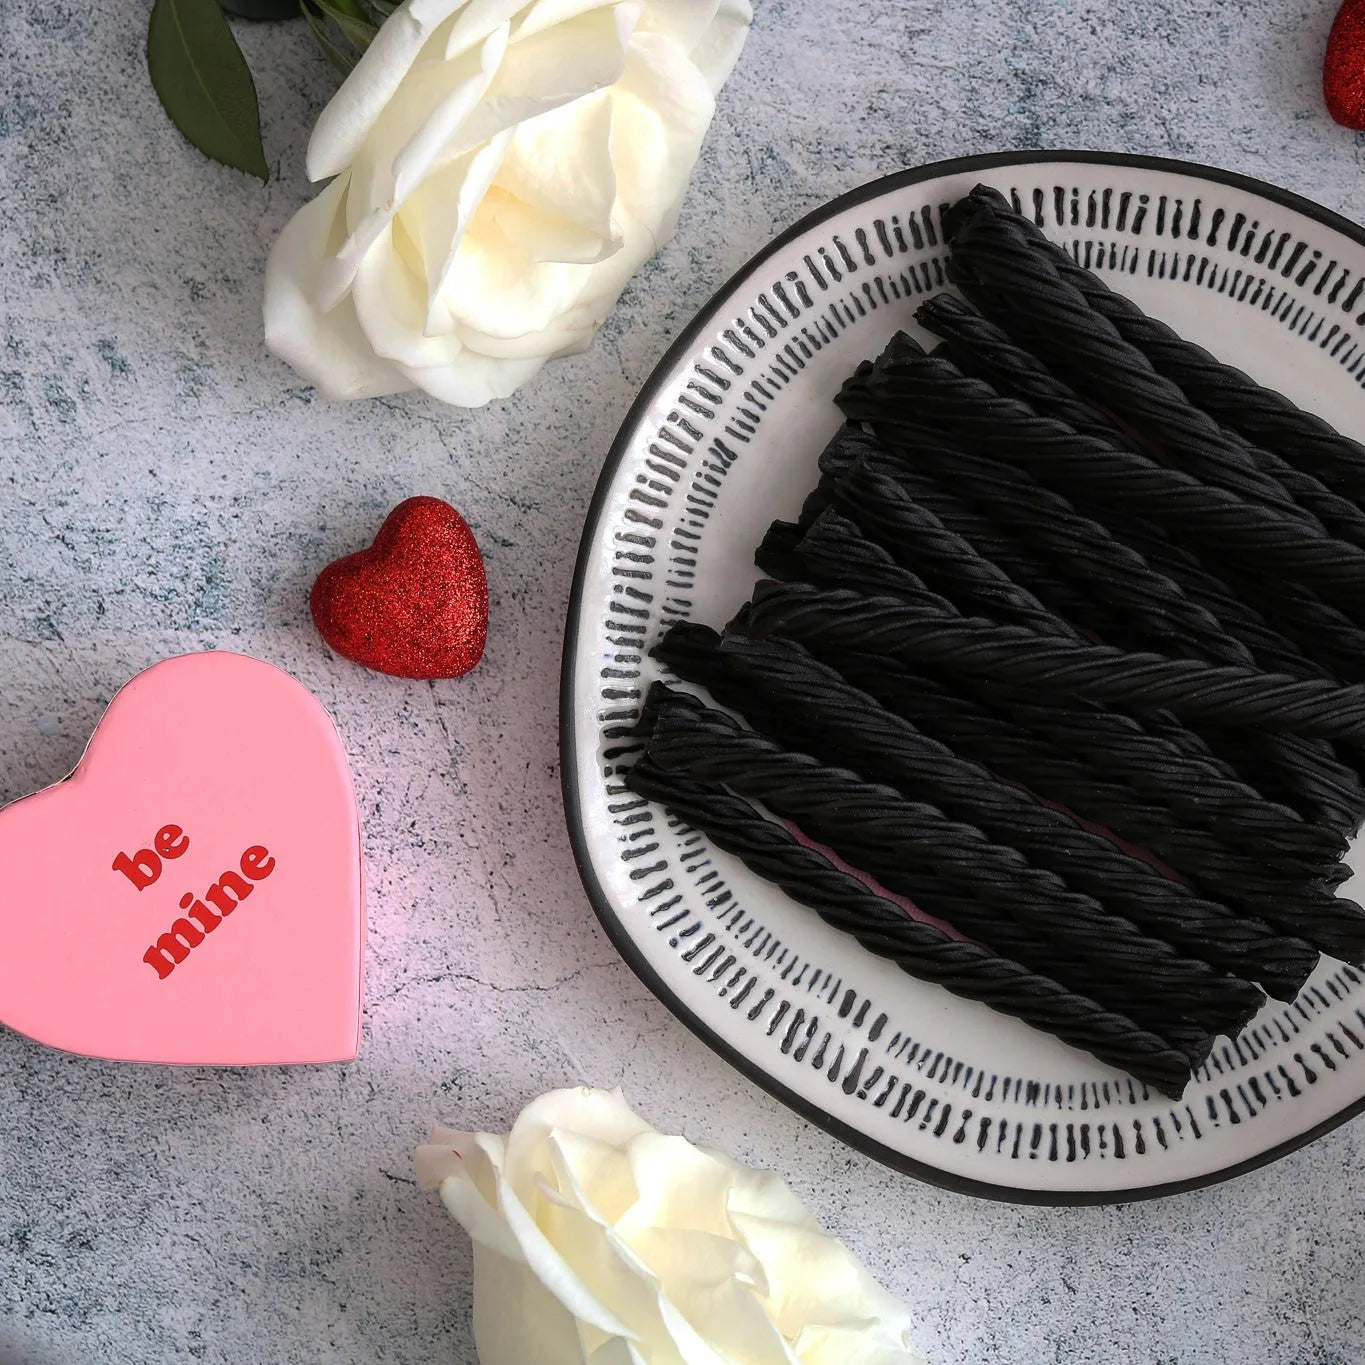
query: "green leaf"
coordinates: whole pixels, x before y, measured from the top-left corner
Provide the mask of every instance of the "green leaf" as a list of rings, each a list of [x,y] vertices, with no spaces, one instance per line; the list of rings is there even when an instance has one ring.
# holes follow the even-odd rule
[[[365,5],[359,0],[329,0],[329,2],[321,7],[331,10],[339,11],[355,19],[363,22],[368,20],[369,16]]]
[[[355,65],[355,60],[332,40],[325,23],[315,12],[311,5],[305,3],[301,5],[302,12],[324,55],[331,65],[344,77],[348,75]]]
[[[344,36],[358,51],[363,52],[370,44],[378,30],[376,25],[366,17],[359,17],[351,12],[353,5],[345,3],[339,3],[335,0],[312,0],[319,10],[336,24]]]
[[[155,0],[149,23],[146,58],[152,83],[169,117],[193,145],[213,159],[268,181],[268,169],[262,144],[257,96],[249,69],[216,0]]]

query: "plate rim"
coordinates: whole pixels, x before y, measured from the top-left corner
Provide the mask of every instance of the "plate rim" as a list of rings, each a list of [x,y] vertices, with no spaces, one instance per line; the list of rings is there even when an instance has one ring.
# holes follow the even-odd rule
[[[773,237],[723,281],[669,345],[650,372],[625,415],[605,459],[586,512],[575,559],[561,657],[558,757],[565,819],[577,872],[601,927],[626,964],[675,1019],[748,1080],[812,1124],[878,1163],[935,1187],[999,1202],[1038,1206],[1101,1206],[1168,1197],[1220,1184],[1270,1164],[1307,1145],[1365,1111],[1365,1094],[1308,1130],[1228,1167],[1186,1179],[1120,1190],[1044,1190],[1021,1188],[954,1174],[893,1149],[839,1119],[792,1090],[744,1054],[685,1005],[645,959],[598,879],[589,849],[572,748],[577,645],[592,543],[618,471],[641,419],[658,397],[666,378],[714,320],[733,289],[789,243],[826,220],[869,200],[934,178],[1016,166],[1066,162],[1157,171],[1204,179],[1266,198],[1365,245],[1365,228],[1301,195],[1246,174],[1179,159],[1134,153],[1043,149],[984,153],[935,161],[876,178],[819,205]]]

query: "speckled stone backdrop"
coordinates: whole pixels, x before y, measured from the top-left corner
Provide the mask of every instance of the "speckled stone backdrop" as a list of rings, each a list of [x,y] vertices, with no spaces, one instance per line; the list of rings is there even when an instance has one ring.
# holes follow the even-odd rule
[[[1236,1183],[1146,1206],[1060,1211],[994,1206],[921,1186],[848,1151],[743,1081],[649,998],[595,927],[562,828],[556,756],[556,677],[572,558],[598,467],[638,385],[688,316],[772,233],[830,196],[903,165],[995,148],[1078,146],[1178,155],[1264,176],[1356,218],[1365,217],[1362,143],[1323,114],[1317,72],[1334,0],[761,0],[753,37],[723,98],[675,241],[638,277],[588,355],[560,363],[511,402],[466,414],[414,396],[341,407],[319,399],[261,347],[259,308],[263,262],[273,237],[306,196],[302,148],[333,81],[301,25],[240,28],[259,86],[272,179],[267,188],[202,160],[161,116],[142,65],[146,6],[134,0],[2,0],[0,41],[0,801],[65,775],[114,688],[166,654],[224,645],[276,662],[304,680],[334,713],[355,766],[371,878],[368,992],[362,1058],[349,1068],[217,1072],[108,1065],[57,1055],[0,1030],[0,1361],[37,1365],[89,1362],[473,1362],[467,1243],[411,1175],[411,1151],[431,1120],[501,1129],[532,1094],[572,1081],[618,1084],[652,1120],[782,1171],[815,1211],[918,1308],[918,1345],[935,1365],[1132,1362],[1136,1365],[1338,1365],[1365,1360],[1361,1123]],[[487,554],[493,624],[485,663],[466,681],[431,685],[380,678],[331,657],[309,626],[305,593],[323,563],[366,542],[389,506],[418,491],[445,495],[466,512]],[[0,901],[0,914],[42,912]]]

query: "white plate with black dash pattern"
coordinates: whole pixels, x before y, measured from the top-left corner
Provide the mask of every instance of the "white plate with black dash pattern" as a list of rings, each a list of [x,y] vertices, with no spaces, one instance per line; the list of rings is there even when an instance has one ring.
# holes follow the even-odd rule
[[[941,210],[980,181],[1016,195],[1049,232],[1147,310],[1350,433],[1365,429],[1365,231],[1294,195],[1233,174],[1151,158],[1065,153],[996,155],[942,163],[877,181],[818,210],[765,248],[683,332],[645,386],[608,457],[585,527],[567,627],[562,698],[563,777],[569,826],[586,888],[609,935],[638,974],[678,1017],[758,1084],[854,1146],[918,1177],[983,1195],[1033,1202],[1108,1202],[1168,1193],[1229,1177],[1297,1147],[1365,1107],[1365,976],[1326,959],[1296,1003],[1270,1003],[1239,1039],[1220,1042],[1179,1103],[1151,1096],[1124,1075],[1024,1025],[903,975],[621,785],[622,743],[608,734],[633,718],[658,669],[645,652],[670,622],[686,618],[721,626],[746,598],[757,575],[751,555],[771,519],[792,517],[817,478],[816,456],[840,421],[831,397],[859,360],[875,355],[924,298],[945,285]],[[1345,893],[1360,897],[1359,862]]]

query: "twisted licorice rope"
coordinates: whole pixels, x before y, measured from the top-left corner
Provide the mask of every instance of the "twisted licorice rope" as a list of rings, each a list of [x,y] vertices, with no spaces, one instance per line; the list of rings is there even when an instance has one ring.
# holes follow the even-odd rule
[[[1048,579],[1049,571],[1010,531],[971,509],[946,490],[935,486],[933,501],[922,495],[923,490],[915,489],[916,499],[939,519],[947,529],[968,542],[980,555],[994,563],[1012,578],[1019,578],[1018,568],[1025,565],[1032,580],[1038,583]],[[885,456],[886,448],[876,436],[853,424],[844,424],[819,457],[821,498],[803,510],[797,525],[808,528],[833,502],[833,490],[862,458]],[[1059,581],[1047,585],[1064,594],[1070,586]]]
[[[847,587],[865,593],[901,596],[911,600],[931,601],[937,608],[951,610],[949,602],[930,594],[919,576],[900,568],[880,546],[868,542],[854,525],[829,510],[818,517],[800,541],[795,539],[800,530],[782,522],[774,524],[755,558],[761,568],[790,581],[802,579],[827,587]],[[1172,782],[1199,792],[1201,798],[1213,800],[1206,777],[1211,774],[1226,793],[1229,783],[1241,783],[1236,767],[1220,760],[1197,735],[1171,718],[1149,718],[1146,723],[1073,701],[1064,723],[1097,748],[1110,744],[1107,760],[1126,772],[1134,764],[1143,773],[1155,761],[1159,766],[1156,788]],[[1002,612],[994,601],[995,614],[1047,633],[1064,633],[1049,612],[1040,616],[1026,597],[1020,610]],[[1016,715],[1027,725],[1037,706],[1022,694],[1009,699]],[[1187,773],[1171,773],[1164,761],[1173,750],[1197,765]],[[1236,799],[1260,801],[1260,794],[1242,784]],[[895,498],[890,496],[880,508],[884,525],[894,508]],[[1297,752],[1281,758],[1285,761],[1306,762],[1305,755]],[[1266,737],[1272,744],[1280,737]]]
[[[1306,636],[1318,658],[1313,658],[1287,633],[1296,629],[1294,612],[1285,612],[1286,630],[1277,629],[1249,599],[1258,598],[1264,608],[1273,591],[1268,585],[1249,589],[1244,578],[1236,591],[1237,575],[1224,568],[1226,579],[1210,572],[1194,552],[1172,543],[1160,529],[1138,519],[1115,517],[1108,523],[1116,536],[1140,552],[1157,569],[1180,583],[1188,598],[1213,614],[1230,638],[1240,643],[1258,669],[1298,677],[1350,682],[1365,681],[1365,636],[1315,597],[1311,601],[1320,610],[1300,612],[1301,617],[1321,623],[1323,611],[1329,619],[1324,627]],[[1256,785],[1265,786],[1304,813],[1306,817],[1347,834],[1356,830],[1365,811],[1365,796],[1355,767],[1341,758],[1327,741],[1298,736],[1246,733],[1237,766]],[[1360,651],[1357,668],[1331,652],[1329,638],[1349,643],[1354,638]],[[1227,743],[1209,735],[1215,747],[1223,751]]]
[[[1218,765],[1172,742],[1167,734],[1152,734],[1135,718],[1079,698],[1066,707],[1034,701],[1038,684],[1066,693],[1064,663],[1083,660],[1104,665],[1087,671],[1104,675],[1108,687],[1114,661],[1173,664],[1157,655],[1132,655],[1082,642],[1060,656],[1048,651],[1045,638],[980,619],[960,617],[939,598],[917,598],[907,589],[898,599],[870,597],[841,588],[825,591],[795,584],[784,594],[777,584],[760,584],[737,624],[748,634],[790,636],[807,644],[825,638],[831,646],[907,660],[970,677],[958,682],[974,692],[986,684],[1017,725],[1047,734],[1054,743],[1085,753],[1096,770],[1116,774],[1152,799],[1169,803],[1174,811],[1200,810],[1219,818],[1222,826],[1256,831],[1256,838],[1282,858],[1298,860],[1307,847],[1321,848],[1326,834],[1313,834],[1295,810],[1275,804]],[[1340,839],[1333,839],[1326,860],[1295,864],[1310,876],[1322,876],[1345,849]],[[1021,675],[1015,657],[1044,666]],[[978,667],[963,670],[964,658],[983,654]],[[975,655],[959,655],[953,645],[963,645]],[[1272,676],[1241,670],[1257,681]],[[1008,657],[1005,667],[995,666],[1001,655]],[[845,613],[836,626],[830,618]]]
[[[1133,452],[1080,433],[1053,419],[1042,417],[1021,401],[1003,396],[983,381],[970,379],[938,353],[887,363],[882,372],[913,415],[902,423],[912,433],[929,424],[979,452],[994,455],[1025,468],[1081,506],[1150,518],[1257,566],[1291,576],[1338,600],[1354,600],[1365,586],[1365,553],[1269,506],[1253,502]],[[898,418],[882,419],[887,432],[894,431]]]
[[[947,529],[935,514],[908,494],[895,478],[863,456],[832,489],[834,505],[866,535],[888,550],[899,563],[933,576],[935,585],[950,592],[954,603],[966,610],[982,610],[1043,634],[1079,638],[1077,631],[961,536]]]
[[[947,342],[947,357],[966,373],[989,382],[1001,392],[1023,400],[1041,414],[1058,419],[1083,434],[1092,435],[1123,448],[1140,451],[1142,447],[1113,419],[1084,401],[1029,352],[1012,341],[1007,332],[960,299],[942,293],[926,301],[916,312],[916,320]],[[1249,446],[1249,453],[1263,471],[1276,479],[1299,505],[1316,515],[1330,533],[1358,546],[1365,546],[1365,511],[1273,452]],[[1065,251],[1021,219],[1033,242],[1054,255],[1060,273],[1073,280],[1092,305],[1112,320],[1121,333],[1151,356],[1151,351],[1125,327],[1124,317],[1133,314],[1145,324],[1153,322],[1129,300],[1110,291],[1096,276],[1078,266]],[[1158,322],[1156,326],[1183,346],[1179,338]],[[1118,312],[1103,305],[1115,300]],[[1229,439],[1242,441],[1235,431],[1229,432]]]
[[[1043,247],[1053,256],[1059,273],[1080,291],[1095,310],[1105,315],[1122,337],[1143,352],[1157,371],[1176,384],[1197,407],[1252,441],[1358,501],[1365,500],[1365,446],[1337,432],[1324,419],[1303,410],[1286,397],[1257,383],[1244,373],[1220,361],[1161,322],[1145,314],[1133,301],[1111,290],[1025,219],[1021,221],[1031,244]],[[1004,198],[980,187],[967,197],[1002,213],[1013,213],[1012,205]]]
[[[1014,212],[1003,197],[979,186],[957,211],[958,220],[972,225],[956,255],[960,283],[973,277],[978,298],[990,294],[991,282],[1027,263],[1029,251],[1046,259],[1040,268],[1046,276],[1054,269],[1061,280],[1075,287],[1083,302],[1113,325],[1120,337],[1154,363],[1157,371],[1166,373],[1142,342],[1155,340],[1151,320],[1129,301],[1112,293],[1094,275],[1080,267],[1062,247],[1049,241],[1033,224]],[[1324,485],[1316,476],[1281,457],[1279,453],[1253,445],[1237,430],[1224,427],[1221,435],[1229,445],[1241,449],[1251,464],[1329,532],[1358,547],[1365,546],[1365,514],[1359,505]],[[998,321],[1008,322],[1016,331],[1028,333],[1032,318],[1012,316],[1019,303],[1013,292],[1005,292],[991,306]],[[1126,415],[1141,427],[1149,395],[1144,375],[1139,377]],[[986,259],[992,243],[1001,253],[1001,260]]]
[[[1099,617],[1075,623],[1102,631],[1116,615],[1128,635],[1171,646],[1169,651],[1226,662],[1251,663],[1246,650],[1227,638],[1213,615],[1189,601],[1178,584],[1152,569],[1141,555],[1114,537],[1105,526],[1080,512],[1064,497],[1036,481],[1027,471],[984,455],[948,449],[928,431],[916,433],[901,427],[893,444],[895,456],[874,468],[885,468],[894,478],[895,460],[908,469],[952,485],[955,494],[995,518],[1006,521],[1015,533],[1051,558],[1061,576],[1100,585],[1105,601]],[[876,425],[877,416],[894,397],[874,387],[872,404],[864,415]]]
[[[1205,608],[1189,599],[1177,582],[1153,569],[1143,557],[1116,538],[1107,527],[1078,514],[1066,500],[1037,484],[1027,473],[987,457],[945,450],[932,434],[898,446],[895,457],[865,454],[859,464],[894,478],[921,503],[932,494],[921,469],[927,465],[930,480],[953,481],[955,492],[1017,528],[1065,564],[1069,578],[1102,584],[1111,604],[1093,612],[1078,603],[1073,623],[1095,629],[1107,643],[1139,649],[1155,644],[1160,651],[1213,662],[1256,665],[1250,651]],[[1353,831],[1362,811],[1358,781],[1324,741],[1269,734],[1217,735],[1210,752],[1191,732],[1167,725],[1158,728],[1192,755],[1226,759],[1225,775],[1244,774],[1271,799],[1292,802],[1310,818],[1326,817],[1335,828]]]
[[[1290,637],[1308,657],[1316,661],[1322,670],[1349,683],[1365,681],[1365,634],[1350,616],[1305,585],[1240,566],[1230,566],[1227,575],[1231,584],[1257,606],[1283,634]]]
[[[1082,434],[1092,436],[1128,450],[1141,452],[1143,447],[1114,420],[1090,404],[1056,376],[1027,349],[1016,344],[1008,333],[965,301],[944,292],[928,299],[915,313],[916,320],[945,343],[945,355],[966,374],[990,384],[1000,392],[1024,401],[1041,415],[1057,419]],[[864,382],[876,368],[865,361],[858,372]]]
[[[1022,729],[1013,720],[937,679],[907,671],[880,657],[839,652],[824,661],[891,710],[944,741],[951,749],[998,774],[1099,823],[1133,843],[1149,849],[1208,895],[1302,937],[1346,960],[1360,960],[1365,934],[1350,937],[1340,925],[1340,901],[1326,888],[1311,881],[1311,867],[1329,860],[1341,842],[1328,832],[1305,825],[1298,856],[1273,853],[1273,842],[1258,836],[1256,826],[1218,818],[1197,801],[1178,813],[1115,779],[1109,769],[1088,767],[1067,745]],[[682,621],[671,627],[650,652],[680,677],[713,689],[724,686],[724,669],[717,664],[719,636],[708,627]],[[1319,925],[1325,915],[1325,931],[1304,932],[1304,924]]]
[[[1365,636],[1314,597],[1317,611],[1284,611],[1285,631],[1280,628],[1249,600],[1258,597],[1264,606],[1270,593],[1266,586],[1252,586],[1224,567],[1222,577],[1214,573],[1187,547],[1175,545],[1161,529],[1137,518],[1111,518],[1111,529],[1164,573],[1179,582],[1189,598],[1214,614],[1229,635],[1244,644],[1259,669],[1298,677],[1350,682],[1365,682]],[[1295,768],[1297,798],[1315,806],[1314,818],[1343,831],[1354,831],[1365,808],[1365,797],[1357,772],[1329,750],[1326,741],[1298,741],[1305,744],[1306,767]],[[1297,621],[1307,618],[1318,626],[1305,632],[1310,654],[1289,632],[1298,630]],[[1291,743],[1291,736],[1277,736],[1280,745]]]
[[[954,750],[1101,825],[1135,845],[1145,847],[1213,899],[1225,901],[1324,947],[1323,933],[1303,930],[1325,915],[1328,928],[1335,935],[1342,922],[1340,902],[1314,872],[1341,847],[1338,835],[1308,825],[1297,857],[1275,852],[1257,833],[1256,823],[1239,824],[1170,792],[1164,800],[1130,786],[1104,770],[1071,757],[1064,740],[1022,730],[1014,719],[995,713],[981,700],[924,674],[909,672],[879,656],[843,652],[825,661],[887,707],[941,738]],[[1330,951],[1353,962],[1365,944],[1365,933],[1349,926],[1352,937],[1337,934]]]
[[[930,604],[764,581],[755,588],[750,632],[784,634],[800,639],[814,631],[848,648],[941,666],[1023,690],[1041,688],[1056,694],[1142,709],[1163,708],[1180,715],[1208,718],[1219,725],[1247,725],[1327,737],[1365,738],[1365,685],[1337,686],[1329,682],[1262,673],[1246,667],[1214,665],[1043,636],[1025,628],[949,614]]]
[[[1143,353],[1125,340],[1114,327],[1059,270],[1054,255],[1037,250],[1022,233],[1016,216],[1007,219],[980,201],[967,198],[950,211],[952,251],[949,276],[977,306],[1051,367],[1084,382],[1088,391],[1159,444],[1170,462],[1197,478],[1246,500],[1270,506],[1307,530],[1324,533],[1318,518],[1297,503],[1276,477],[1260,468],[1248,445],[1192,404],[1178,387],[1156,371]]]
[[[1091,627],[1111,636],[1122,633],[1120,617],[1106,611],[1102,599],[1087,592],[1087,585],[1061,575],[1031,547],[1025,544],[1011,528],[990,518],[961,499],[948,485],[925,474],[908,469],[902,460],[894,470],[895,481],[902,491],[1021,587],[1026,588],[1041,603],[1068,622],[1090,621]],[[860,432],[858,445],[833,441],[821,457],[822,480],[828,480],[824,503],[830,503],[838,478],[846,475],[859,457],[885,458],[889,451],[874,437]]]
[[[1012,577],[1063,606],[1069,620],[1097,632],[1108,643],[1138,650],[1155,644],[1164,651],[1227,662],[1251,662],[1242,647],[1222,631],[1215,619],[1185,599],[1177,584],[1155,573],[1128,547],[1116,541],[1104,526],[1082,516],[1064,499],[1038,484],[1025,470],[944,447],[938,433],[902,431],[900,481],[922,506],[933,500],[933,483],[926,484],[923,467],[953,484],[954,495],[964,495],[1039,541],[1065,567],[1035,584],[1030,563],[1013,565]],[[1298,772],[1315,751],[1312,744],[1285,743],[1273,736],[1242,742],[1227,734],[1219,738],[1215,753],[1195,731],[1171,723],[1167,717],[1153,717],[1151,724],[1192,755],[1222,762],[1225,776],[1243,771],[1276,800],[1312,791],[1322,782],[1311,763],[1307,772]],[[840,397],[849,414],[874,419],[886,411],[886,403],[877,392],[882,362],[865,372],[853,398]],[[924,354],[904,335],[894,338],[883,355],[888,363]],[[1097,595],[1070,594],[1063,605],[1053,585],[1057,580],[1104,586]],[[1341,770],[1321,745],[1317,763]],[[884,457],[868,452],[863,463]],[[1316,815],[1318,807],[1309,804],[1304,810]]]
[[[975,825],[996,842],[1014,848],[1079,891],[1101,900],[1151,934],[1165,938],[1180,950],[1236,975],[1258,980],[1274,996],[1293,1000],[1316,963],[1317,952],[1302,940],[1280,935],[1262,921],[1240,918],[1224,905],[1207,901],[1096,833],[1086,830],[1069,814],[1046,805],[1025,790],[1002,781],[886,709],[793,643],[731,636],[717,649],[711,691],[716,700],[737,710],[762,734],[828,762],[843,762],[871,780],[887,784],[908,797],[933,804],[954,820]]]
[[[885,548],[860,534],[859,528],[832,508],[825,511],[805,529],[792,523],[773,522],[755,555],[755,564],[771,577],[792,581],[805,581],[832,587],[854,587],[883,595],[936,596],[916,573],[901,566]],[[939,599],[945,607],[952,608],[946,599]]]
[[[974,943],[951,938],[936,927],[914,919],[772,821],[763,817],[747,802],[716,786],[691,782],[642,760],[625,774],[625,784],[640,795],[659,803],[796,901],[813,909],[823,920],[914,977],[939,985],[963,998],[979,1002],[1086,1051],[1170,1098],[1180,1098],[1190,1074],[1190,1059],[1150,1031],[1010,959],[1001,957]]]
[[[806,534],[804,529],[799,523],[777,520],[771,523],[754,554],[755,565],[764,573],[770,577],[782,580],[792,580],[809,577],[797,549]]]
[[[1274,626],[1260,608],[1232,586],[1227,565],[1214,572],[1196,550],[1185,544],[1177,544],[1166,530],[1145,519],[1114,514],[1106,517],[1106,524],[1114,536],[1137,551],[1159,572],[1179,583],[1187,598],[1209,612],[1226,634],[1241,644],[1254,664],[1265,671],[1284,673],[1299,677],[1347,681],[1310,659],[1300,646]]]
[[[803,528],[808,526],[832,505],[834,485],[863,454],[880,448],[880,444],[875,437],[855,424],[846,422],[837,430],[818,458],[819,479],[815,487],[804,501],[795,524]],[[863,362],[860,371],[872,369],[871,362]]]
[[[808,755],[782,748],[686,695],[669,694],[657,683],[643,723],[652,726],[644,752],[655,766],[701,781],[719,783],[760,802],[892,890],[910,897],[926,911],[994,948],[1160,1030],[1174,1018],[1185,1018],[1218,1033],[1236,1033],[1265,1000],[1253,984],[1215,971],[1206,963],[1179,955],[1169,944],[1146,935],[1090,898],[1071,891],[1054,875],[1031,866],[1018,852],[992,843],[977,828],[951,821],[934,807],[906,800],[891,788],[867,782],[846,768],[825,765]]]
[[[1023,629],[950,614],[932,604],[770,582],[758,584],[744,627],[749,633],[782,635],[831,648],[872,653],[942,668],[1024,692],[1040,688],[1101,702],[1125,702],[1212,717],[1219,725],[1272,724],[1319,734],[1365,735],[1362,689],[1225,667],[1045,638]],[[1061,742],[1094,743],[1102,725],[1109,731],[1100,742],[1100,762],[1125,739],[1110,713],[1099,710],[1067,716]],[[1254,802],[1243,807],[1242,821],[1259,813],[1263,837],[1298,846],[1306,826],[1286,821],[1266,803],[1259,812]],[[1324,862],[1311,875],[1325,874]]]
[[[1035,568],[1026,551],[1022,556],[1005,546],[1001,552],[1009,570],[980,552],[977,543],[949,530],[928,505],[931,500],[941,503],[933,478],[913,472],[884,452],[863,453],[831,487],[832,500],[902,563],[911,563],[936,577],[934,581],[962,609],[982,608],[995,617],[1047,634],[1081,638],[1072,620],[1094,627],[1105,614],[1095,603],[1076,603],[1075,595],[1059,591],[1057,584],[1077,581],[1083,575]],[[1192,758],[1214,765],[1224,777],[1235,777],[1235,770],[1219,760],[1197,734],[1169,716],[1153,713],[1146,726]],[[1048,608],[1029,589],[1034,583],[1070,607],[1071,617]],[[978,528],[984,517],[971,524],[953,509],[948,499],[948,512],[980,541],[990,542],[996,538]]]

